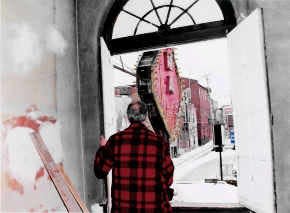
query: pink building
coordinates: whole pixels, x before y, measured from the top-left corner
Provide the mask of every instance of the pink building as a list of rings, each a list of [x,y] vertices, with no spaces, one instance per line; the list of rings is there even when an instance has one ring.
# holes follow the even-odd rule
[[[209,121],[211,116],[210,100],[208,92],[208,89],[199,84],[197,80],[185,78],[181,78],[182,86],[182,88],[191,88],[191,100],[194,105],[196,109],[197,122],[198,140],[198,144],[200,145],[204,144],[210,140],[211,140],[212,136],[212,127]]]

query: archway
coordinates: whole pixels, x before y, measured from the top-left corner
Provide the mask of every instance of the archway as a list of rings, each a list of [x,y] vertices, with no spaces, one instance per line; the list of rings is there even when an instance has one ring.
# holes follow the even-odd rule
[[[172,0],[165,4],[154,5],[156,1],[148,1],[149,5],[142,14],[140,10],[137,12],[132,11],[134,7],[134,1],[119,1],[114,4],[113,5],[105,22],[103,31],[101,34],[104,39],[101,45],[101,52],[109,52],[103,50],[106,44],[111,55],[153,48],[157,48],[167,46],[174,44],[181,44],[218,38],[224,38],[229,31],[235,27],[236,23],[233,7],[229,1],[208,1],[216,12],[216,16],[203,18],[197,21],[190,10],[196,6],[201,6],[197,4],[201,1],[187,1],[187,5],[183,4],[183,5],[174,4]],[[123,33],[123,35],[118,35],[118,29],[116,29],[116,26],[121,25],[120,17],[125,16],[126,15],[136,20],[136,23],[129,22],[131,25],[127,23],[120,31],[126,31],[130,30],[131,33]],[[103,69],[103,91],[105,90],[110,93],[110,89],[106,88],[108,84],[104,82],[104,80],[108,74]],[[186,23],[174,26],[183,16],[187,17]],[[104,114],[106,118],[106,108],[113,105],[107,102],[104,97],[104,109]],[[108,57],[108,53],[106,53],[102,58],[102,65],[106,64],[108,68],[107,60],[103,59]],[[143,28],[147,24],[147,30],[140,30],[143,22]],[[163,17],[159,14],[160,10],[163,10]],[[131,8],[125,6],[131,2]],[[107,125],[105,121],[105,128],[113,125]],[[175,14],[171,12],[175,9]],[[155,20],[151,17],[155,15]],[[205,9],[201,7],[200,9]],[[150,26],[148,31],[149,24]]]
[[[101,98],[102,84],[94,84],[97,82],[99,83],[101,78],[101,65],[100,48],[99,50],[100,44],[99,38],[95,35],[101,36],[103,35],[108,46],[112,49],[110,42],[108,44],[108,37],[105,30],[109,30],[108,26],[112,27],[114,22],[108,18],[111,14],[111,9],[115,7],[120,8],[120,3],[125,4],[125,1],[115,1],[107,1],[103,4],[93,3],[87,4],[83,3],[79,10],[82,19],[78,19],[79,23],[89,23],[88,27],[83,27],[80,30],[81,34],[80,43],[80,57],[81,77],[82,97],[81,95],[83,126],[84,131],[83,138],[86,146],[84,151],[89,154],[86,160],[91,161],[90,157],[95,151],[91,149],[97,146],[94,145],[97,139],[99,132],[95,132],[96,127],[101,127],[98,129],[102,131],[103,125],[102,115],[103,117],[102,100],[98,100]],[[88,186],[96,181],[90,174],[86,174],[86,178],[88,181],[87,186],[88,201],[97,200],[93,198],[96,194],[95,189]],[[236,12],[242,10],[247,11],[246,15],[248,15],[249,9],[246,4],[239,4],[240,8],[235,8]],[[217,1],[219,5],[226,5],[232,8],[231,1]],[[87,10],[82,10],[82,8],[87,8]],[[93,7],[93,11],[89,9]],[[133,50],[125,50],[129,52]],[[100,13],[95,13],[96,10]],[[87,169],[90,169],[89,165]],[[237,6],[235,1],[235,6]],[[166,44],[161,45],[165,46]]]

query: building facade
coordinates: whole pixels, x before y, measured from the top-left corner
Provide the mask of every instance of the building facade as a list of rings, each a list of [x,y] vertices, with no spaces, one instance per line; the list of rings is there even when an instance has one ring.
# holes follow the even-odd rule
[[[212,134],[211,113],[211,102],[208,89],[199,84],[197,80],[190,79],[186,78],[181,78],[182,86],[185,88],[190,88],[191,96],[191,102],[194,106],[196,109],[197,126],[198,136],[198,145],[201,145],[206,143],[210,140],[212,139]]]
[[[179,115],[179,119],[182,124],[181,126],[177,144],[179,153],[195,148],[198,144],[198,137],[197,124],[196,109],[194,105],[191,100],[191,92],[190,88],[183,88],[182,91],[182,97]]]

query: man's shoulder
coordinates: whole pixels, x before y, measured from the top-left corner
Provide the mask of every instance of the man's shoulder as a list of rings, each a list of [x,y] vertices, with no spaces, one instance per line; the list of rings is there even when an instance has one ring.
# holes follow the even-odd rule
[[[114,134],[113,133],[110,137],[111,139],[115,139],[119,137],[123,134],[124,134],[124,130],[120,131],[119,131]]]
[[[148,136],[158,139],[160,138],[160,136],[146,126],[144,124],[142,127],[143,130]]]
[[[161,143],[162,143],[166,140],[160,135],[155,133],[155,132],[148,128],[144,126],[144,129],[146,133],[149,140],[153,141],[157,141]]]
[[[133,133],[132,130],[131,131],[129,127],[123,130],[119,131],[112,135],[110,137],[111,140],[117,140],[121,138],[127,136],[125,135],[129,135]]]
[[[162,137],[144,125],[140,125],[138,126],[130,126],[125,129],[114,134],[115,138],[116,137],[129,134],[136,134],[136,130],[139,129],[140,134],[144,134],[144,133],[151,137],[160,139],[161,138],[162,140]]]
[[[150,129],[148,132],[148,135],[151,139],[151,137],[156,139],[158,141],[163,142],[164,140],[164,138],[163,137],[159,135],[154,132],[153,133]]]

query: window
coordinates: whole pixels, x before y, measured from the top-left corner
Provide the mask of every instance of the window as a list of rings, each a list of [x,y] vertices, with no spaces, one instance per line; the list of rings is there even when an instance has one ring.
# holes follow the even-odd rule
[[[139,0],[129,0],[122,9],[118,16],[114,26],[112,35],[113,39],[118,38],[154,32],[160,31],[164,31],[171,29],[205,23],[223,20],[224,19],[221,11],[215,0],[144,0],[142,3],[142,7],[140,7]]]

